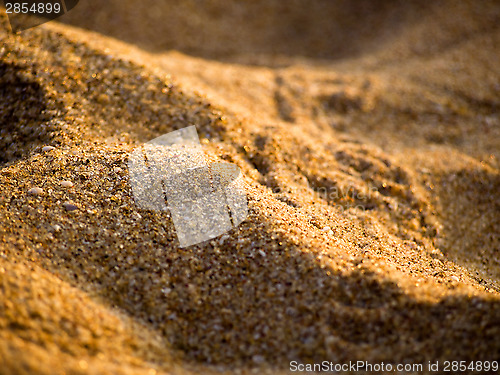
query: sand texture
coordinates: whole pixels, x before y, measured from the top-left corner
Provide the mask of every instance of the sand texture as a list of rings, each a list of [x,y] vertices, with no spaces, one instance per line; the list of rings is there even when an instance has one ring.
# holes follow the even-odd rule
[[[83,1],[64,18],[17,34],[11,33],[5,11],[0,8],[0,374],[211,374],[288,373],[290,362],[352,361],[425,363],[438,360],[492,360],[500,358],[500,5],[498,1],[259,1]],[[141,210],[135,204],[128,179],[127,156],[137,146],[163,134],[195,124],[208,162],[232,162],[241,169],[250,213],[245,221],[217,239],[180,249],[169,212]]]

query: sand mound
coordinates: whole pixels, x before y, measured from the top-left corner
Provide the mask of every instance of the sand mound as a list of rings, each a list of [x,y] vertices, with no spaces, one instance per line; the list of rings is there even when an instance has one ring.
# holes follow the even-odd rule
[[[0,224],[0,301],[0,365],[5,373],[197,373],[251,371],[287,372],[290,361],[352,361],[425,363],[430,360],[493,360],[500,356],[499,168],[498,57],[494,46],[500,35],[493,25],[500,12],[494,3],[445,7],[363,2],[333,6],[317,0],[306,13],[305,2],[254,2],[245,9],[233,2],[183,3],[164,11],[161,6],[142,7],[138,15],[132,3],[111,2],[98,13],[90,0],[66,16],[67,21],[157,51],[153,53],[64,25],[49,24],[12,36],[4,13],[0,13]],[[246,221],[218,239],[184,249],[179,248],[169,213],[138,210],[128,182],[127,157],[134,147],[153,138],[195,124],[209,160],[237,163],[245,180],[250,214]],[[167,13],[175,22],[161,22],[159,32],[165,39],[155,38],[148,18]],[[160,50],[169,48],[226,61],[213,61]],[[360,20],[343,17],[354,9],[368,22],[350,31]],[[209,33],[184,32],[198,21]],[[437,32],[437,44],[430,44],[425,25]],[[351,32],[355,42],[341,50],[342,39]],[[343,34],[326,49],[328,38],[341,29]],[[373,36],[366,30],[382,22],[381,31]],[[314,22],[327,28],[326,36],[319,35]],[[327,21],[332,14],[343,22],[331,26]],[[263,15],[241,23],[248,14]],[[395,22],[401,11],[408,21]],[[73,187],[62,186],[61,181],[72,181]]]
[[[198,56],[220,59],[240,59],[244,63],[258,63],[261,56],[265,61],[271,56],[295,57],[299,56],[332,59],[363,55],[369,52],[393,50],[387,57],[398,57],[418,54],[427,56],[439,53],[474,36],[483,34],[497,28],[499,17],[498,2],[486,1],[480,5],[471,1],[443,1],[436,4],[421,0],[401,1],[360,0],[350,1],[306,0],[281,1],[277,0],[256,0],[244,3],[232,0],[218,0],[204,1],[188,0],[183,2],[146,0],[138,7],[135,1],[109,0],[104,7],[98,0],[88,0],[78,5],[78,11],[68,13],[61,21],[98,32],[154,51],[177,50]]]

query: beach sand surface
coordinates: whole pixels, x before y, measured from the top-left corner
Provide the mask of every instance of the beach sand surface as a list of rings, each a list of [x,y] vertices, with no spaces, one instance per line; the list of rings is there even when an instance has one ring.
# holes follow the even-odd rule
[[[305,363],[362,361],[425,364],[444,360],[489,361],[500,359],[500,60],[500,4],[496,2],[354,1],[350,2],[306,1],[106,1],[87,0],[59,20],[13,35],[4,10],[0,8],[0,374],[217,374],[288,373],[290,361]],[[218,238],[186,248],[180,248],[169,212],[139,210],[133,198],[127,168],[128,155],[141,144],[162,135],[195,124],[208,162],[230,162],[240,167],[249,209],[247,220]]]

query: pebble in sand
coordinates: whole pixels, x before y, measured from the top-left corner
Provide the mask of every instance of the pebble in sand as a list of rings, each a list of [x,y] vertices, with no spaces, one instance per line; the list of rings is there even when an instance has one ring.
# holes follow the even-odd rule
[[[69,188],[74,186],[72,182],[70,181],[68,181],[64,180],[60,182],[60,184],[62,187]]]
[[[31,195],[39,195],[43,194],[43,189],[39,187],[34,187],[32,188],[27,192]]]
[[[77,210],[78,207],[73,203],[71,202],[65,202],[64,204],[63,202],[63,207],[69,212]]]

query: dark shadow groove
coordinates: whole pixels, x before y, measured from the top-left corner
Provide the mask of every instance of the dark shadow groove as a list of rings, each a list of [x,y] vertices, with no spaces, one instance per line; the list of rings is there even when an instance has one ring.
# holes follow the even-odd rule
[[[0,165],[17,160],[23,157],[35,146],[51,140],[51,129],[43,124],[50,118],[45,112],[48,106],[44,90],[35,80],[33,76],[37,72],[29,72],[27,67],[0,61]]]

